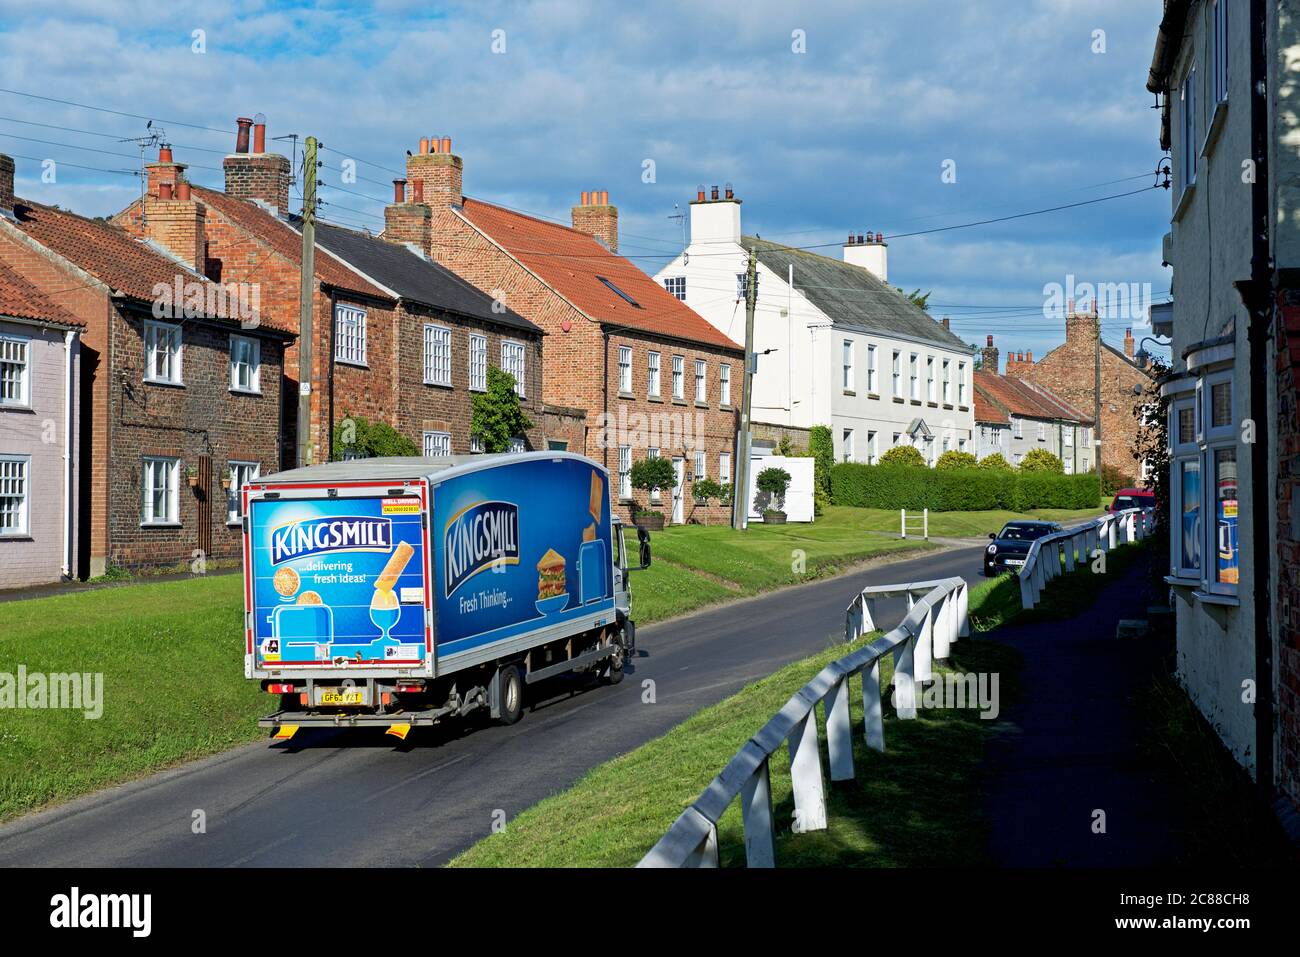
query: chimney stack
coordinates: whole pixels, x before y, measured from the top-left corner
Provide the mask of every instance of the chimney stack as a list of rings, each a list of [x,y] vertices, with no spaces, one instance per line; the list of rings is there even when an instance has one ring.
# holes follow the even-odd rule
[[[843,248],[843,262],[866,269],[882,282],[888,282],[887,247],[880,234],[868,230],[865,234],[857,233],[856,240],[853,233],[849,233],[849,241]]]
[[[982,371],[994,374],[998,374],[1000,365],[1000,354],[999,349],[994,346],[994,339],[992,335],[988,335],[986,345],[982,351]]]
[[[206,268],[206,211],[204,205],[193,198],[190,184],[183,180],[176,182],[160,181],[156,193],[145,197],[143,206],[144,214],[144,234],[146,238],[164,247],[196,272],[204,275]]]
[[[408,181],[403,179],[393,179],[394,193],[393,202],[385,208],[385,228],[381,237],[389,242],[416,247],[423,256],[429,257],[432,234],[432,209],[422,201],[423,182],[418,180],[410,183],[410,199],[407,198]]]
[[[944,329],[950,331],[950,317],[944,316],[941,321],[941,324]]]
[[[741,235],[740,199],[736,198],[734,189],[728,183],[724,196],[720,194],[718,186],[712,186],[707,199],[703,185],[698,188],[696,199],[690,203],[690,243],[740,243]]]
[[[234,198],[246,200],[258,200],[274,208],[282,216],[287,216],[289,211],[290,161],[282,155],[265,152],[265,120],[259,116],[257,124],[252,119],[240,117],[237,121],[238,129],[235,153],[226,156],[223,161],[226,194]],[[255,152],[249,153],[249,130],[252,126]]]
[[[155,197],[159,197],[161,188],[165,185],[170,186],[174,193],[177,186],[183,179],[186,165],[173,162],[173,152],[171,146],[165,144],[160,146],[158,161],[146,165],[147,182],[146,194]]]
[[[0,154],[0,216],[12,219],[15,200],[15,163],[11,156]]]
[[[608,190],[581,192],[581,203],[571,208],[572,225],[574,229],[593,236],[612,252],[618,252],[618,209],[608,203]]]
[[[1081,350],[1085,349],[1091,351],[1095,349],[1095,340],[1099,333],[1099,323],[1094,300],[1090,311],[1086,305],[1082,312],[1078,311],[1074,300],[1069,300],[1066,318],[1066,344],[1076,344]]]
[[[1125,332],[1124,347],[1124,352],[1127,357],[1131,359],[1134,357],[1135,342],[1131,328],[1126,328]]]
[[[443,137],[440,142],[437,138],[429,138],[429,152],[424,151],[424,140],[421,141],[421,152],[408,156],[406,165],[407,181],[411,184],[413,193],[418,187],[424,204],[433,209],[443,209],[462,206],[463,202],[462,180],[463,176],[463,163],[461,158],[451,152],[451,137]]]

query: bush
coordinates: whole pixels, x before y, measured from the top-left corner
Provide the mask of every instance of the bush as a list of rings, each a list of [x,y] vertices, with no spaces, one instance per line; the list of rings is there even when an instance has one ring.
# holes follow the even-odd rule
[[[676,487],[676,476],[672,463],[668,458],[646,458],[633,463],[630,474],[631,483],[634,488],[644,491],[666,490]]]
[[[692,492],[696,501],[705,504],[712,500],[724,501],[729,496],[729,487],[713,479],[705,478],[696,480],[693,484]]]
[[[1083,509],[1096,507],[1099,499],[1097,476],[1090,474],[1065,476],[1046,472],[1019,473],[1008,469],[972,468],[942,470],[883,464],[841,463],[832,468],[832,495],[834,504],[895,510],[903,508],[916,510],[927,508],[933,511],[980,511],[998,509],[1021,511],[1037,508]]]
[[[1001,453],[993,453],[978,461],[978,467],[982,469],[1006,471],[1013,471],[1013,466],[1005,458]]]
[[[1064,474],[1064,466],[1062,460],[1057,456],[1045,449],[1036,448],[1027,453],[1023,458],[1020,464],[1020,471],[1025,472],[1044,472],[1058,474]]]
[[[808,452],[814,459],[814,477],[815,491],[829,498],[831,490],[831,470],[834,464],[833,434],[829,426],[819,425],[810,429]]]
[[[415,442],[398,432],[392,426],[382,422],[371,422],[363,418],[345,413],[344,417],[333,429],[332,457],[335,462],[348,458],[396,457],[401,456],[421,456],[421,450]]]
[[[970,469],[976,467],[978,463],[975,456],[966,452],[955,450],[950,450],[941,454],[936,463],[935,468],[939,470]]]
[[[764,513],[770,511],[779,512],[784,506],[784,498],[792,477],[785,469],[778,467],[768,467],[757,474],[756,486],[759,491],[767,495],[769,501],[774,503],[773,507],[763,509]]]
[[[927,467],[924,458],[919,450],[909,445],[901,445],[890,448],[882,455],[880,461],[881,465],[893,465],[913,467]]]
[[[1119,489],[1135,487],[1137,483],[1134,477],[1112,464],[1103,464],[1101,468],[1100,484],[1101,494],[1107,497],[1112,497]]]

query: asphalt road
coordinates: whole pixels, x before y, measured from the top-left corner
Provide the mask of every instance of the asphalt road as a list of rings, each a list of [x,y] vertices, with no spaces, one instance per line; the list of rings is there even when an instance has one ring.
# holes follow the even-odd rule
[[[640,652],[620,686],[580,685],[571,680],[550,683],[548,699],[533,702],[520,723],[508,728],[473,719],[413,732],[403,744],[377,730],[303,731],[288,745],[259,742],[26,817],[0,828],[0,866],[438,866],[491,832],[494,814],[508,818],[577,780],[588,769],[659,735],[696,712],[787,663],[842,641],[845,609],[859,587],[961,575],[972,581],[979,573],[980,546],[938,552],[787,590],[637,630]],[[902,600],[879,605],[880,624],[891,628],[903,614]],[[643,681],[654,681],[655,703],[643,703]],[[206,833],[193,834],[195,810],[206,817]]]

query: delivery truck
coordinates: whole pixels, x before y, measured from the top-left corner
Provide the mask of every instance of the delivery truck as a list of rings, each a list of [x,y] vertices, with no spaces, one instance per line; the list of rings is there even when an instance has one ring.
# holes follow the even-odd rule
[[[589,672],[611,684],[619,682],[637,641],[630,606],[629,571],[650,566],[649,538],[642,528],[631,534],[613,512],[608,471],[590,458],[566,452],[551,451],[435,458],[370,458],[299,468],[256,479],[242,487],[245,620],[245,675],[278,699],[278,709],[258,722],[284,740],[303,727],[379,726],[403,740],[412,728],[482,709],[506,725],[520,720],[528,685],[569,672]]]

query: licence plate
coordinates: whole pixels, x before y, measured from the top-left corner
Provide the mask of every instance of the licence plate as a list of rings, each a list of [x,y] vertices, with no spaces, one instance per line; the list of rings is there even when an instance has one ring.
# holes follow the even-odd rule
[[[320,704],[324,705],[359,705],[363,703],[363,693],[360,689],[355,691],[340,692],[322,691],[321,698]]]
[[[1025,564],[1025,560],[1021,559],[1007,559],[1004,564],[1011,566],[1022,566]]]

